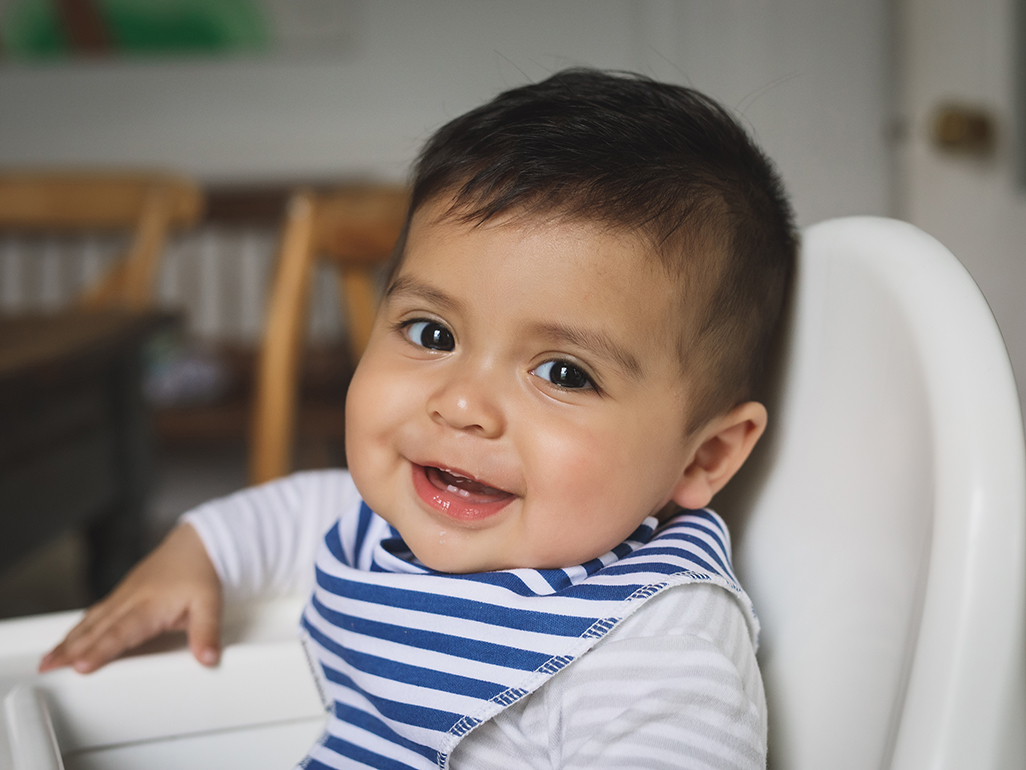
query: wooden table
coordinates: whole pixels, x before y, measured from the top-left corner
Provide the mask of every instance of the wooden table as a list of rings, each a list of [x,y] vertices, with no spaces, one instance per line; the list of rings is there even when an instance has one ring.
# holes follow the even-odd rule
[[[142,393],[143,345],[154,331],[177,320],[168,313],[66,312],[60,314],[0,316],[0,570],[66,530],[77,528],[85,531],[89,547],[89,583],[95,597],[107,592],[141,555],[144,507],[152,482],[152,449],[148,412]]]

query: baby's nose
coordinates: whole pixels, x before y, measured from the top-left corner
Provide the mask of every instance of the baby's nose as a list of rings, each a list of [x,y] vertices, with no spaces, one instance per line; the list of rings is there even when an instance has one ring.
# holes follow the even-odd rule
[[[458,430],[487,438],[493,438],[502,434],[505,428],[505,416],[494,386],[483,371],[466,369],[457,371],[436,389],[428,400],[427,408],[433,420]]]

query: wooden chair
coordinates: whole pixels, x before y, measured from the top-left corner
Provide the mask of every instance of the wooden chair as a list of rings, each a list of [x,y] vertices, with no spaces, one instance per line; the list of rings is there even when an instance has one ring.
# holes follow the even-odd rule
[[[369,340],[377,305],[376,272],[390,257],[404,221],[408,197],[404,188],[383,186],[352,187],[331,194],[297,193],[289,203],[276,272],[271,289],[258,368],[251,437],[250,482],[261,483],[289,473],[297,418],[298,376],[311,275],[318,257],[337,267],[350,350],[355,364]]]
[[[80,296],[82,306],[89,309],[116,308],[140,310],[151,306],[159,261],[169,230],[195,224],[203,211],[203,196],[198,186],[187,179],[169,174],[101,172],[0,172],[0,229],[22,232],[51,232],[132,230],[131,247],[104,278]]]
[[[65,530],[83,529],[90,548],[90,585],[95,596],[105,593],[141,555],[144,509],[152,478],[147,406],[142,397],[142,347],[152,333],[175,317],[152,309],[156,273],[166,237],[172,228],[194,224],[201,214],[203,197],[198,187],[186,179],[162,174],[0,172],[0,229],[21,233],[124,230],[133,233],[128,251],[97,284],[86,288],[75,300],[75,307],[61,312],[0,315],[0,526],[0,569],[7,566]]]

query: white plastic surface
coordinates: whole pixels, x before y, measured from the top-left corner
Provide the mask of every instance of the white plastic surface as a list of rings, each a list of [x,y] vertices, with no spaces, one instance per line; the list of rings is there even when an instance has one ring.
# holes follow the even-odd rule
[[[15,768],[31,768],[35,770],[65,770],[47,706],[42,694],[37,688],[23,683],[14,687],[3,700],[4,715],[11,751],[12,763]]]
[[[734,488],[714,503],[735,529],[735,563],[763,621],[761,660],[770,708],[770,766],[779,770],[866,769],[994,770],[1026,767],[1026,685],[1024,639],[1026,576],[1026,505],[1022,421],[1008,359],[991,313],[967,272],[943,246],[908,224],[869,217],[832,220],[805,232],[790,338],[783,356],[771,433]]]
[[[217,669],[202,668],[184,648],[121,659],[95,673],[83,676],[66,669],[39,675],[33,673],[40,656],[58,640],[79,615],[72,613],[0,623],[0,650],[11,653],[0,658],[0,694],[5,696],[5,728],[0,735],[0,770],[118,770],[122,768],[176,768],[213,766],[231,768],[286,768],[295,765],[322,732],[326,715],[296,633],[302,600],[293,599],[238,609],[227,621],[226,646]]]

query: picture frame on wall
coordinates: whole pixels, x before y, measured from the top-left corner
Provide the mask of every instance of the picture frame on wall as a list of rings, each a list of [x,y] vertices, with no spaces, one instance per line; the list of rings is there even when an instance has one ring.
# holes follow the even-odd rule
[[[211,57],[343,54],[353,46],[360,5],[354,0],[0,0],[0,62],[37,63],[72,62],[82,59],[115,58],[142,59],[177,57]]]

